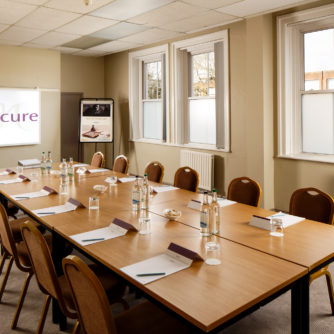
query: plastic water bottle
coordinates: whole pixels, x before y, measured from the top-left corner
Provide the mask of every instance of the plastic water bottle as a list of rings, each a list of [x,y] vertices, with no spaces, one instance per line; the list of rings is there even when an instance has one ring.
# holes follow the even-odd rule
[[[210,206],[208,202],[208,193],[206,190],[204,193],[203,202],[200,214],[200,232],[201,236],[210,236],[209,223],[210,225],[210,214],[211,210]]]
[[[148,175],[146,174],[145,173],[144,177],[141,194],[141,200],[140,202],[141,206],[141,210],[145,210],[148,211],[149,209],[149,204],[150,192],[148,180]]]
[[[42,152],[41,167],[40,165],[41,170],[41,174],[44,175],[47,173],[46,166],[46,157],[45,152]]]
[[[68,170],[68,174],[69,182],[73,182],[74,178],[74,174],[73,159],[71,156],[69,159]]]
[[[47,174],[51,174],[52,166],[52,162],[53,164],[51,156],[51,151],[48,151],[48,157],[46,161],[46,166]]]
[[[135,211],[139,211],[140,209],[140,205],[141,189],[139,183],[139,179],[137,175],[136,178],[135,182],[133,186],[132,193],[132,209]]]
[[[217,200],[217,192],[214,188],[212,193],[213,195],[211,206],[210,225],[210,232],[213,234],[218,234],[220,231],[220,207]]]
[[[63,158],[61,164],[59,165],[60,171],[60,184],[67,184],[68,182],[68,166],[65,158]]]

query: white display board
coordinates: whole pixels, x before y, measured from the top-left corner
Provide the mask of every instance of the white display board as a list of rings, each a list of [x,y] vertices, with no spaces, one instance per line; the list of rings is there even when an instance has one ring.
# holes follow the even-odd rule
[[[12,146],[23,145],[40,144],[40,91],[35,89],[22,89],[0,88],[0,146]]]

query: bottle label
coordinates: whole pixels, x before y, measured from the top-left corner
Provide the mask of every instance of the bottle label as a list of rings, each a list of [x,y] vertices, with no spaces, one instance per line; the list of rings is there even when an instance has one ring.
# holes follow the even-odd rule
[[[140,192],[138,191],[133,191],[132,196],[132,202],[134,205],[138,205],[140,202]]]
[[[205,211],[201,211],[200,216],[200,227],[202,228],[206,228],[208,227],[207,218],[207,212]]]

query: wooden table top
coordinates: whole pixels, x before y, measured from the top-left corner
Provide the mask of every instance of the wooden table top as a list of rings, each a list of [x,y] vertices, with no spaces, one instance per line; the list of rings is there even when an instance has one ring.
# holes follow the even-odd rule
[[[305,224],[304,239],[296,238],[296,233],[290,233],[290,228],[285,230],[284,238],[269,237],[269,232],[247,226],[247,221],[253,212],[260,213],[262,210],[238,204],[222,209],[223,220],[221,237],[214,237],[221,247],[222,264],[218,266],[209,266],[202,262],[196,262],[189,268],[144,286],[124,274],[119,268],[163,253],[171,241],[204,255],[204,245],[209,239],[200,237],[198,229],[199,212],[185,208],[190,199],[201,199],[201,195],[182,190],[176,190],[155,195],[151,201],[152,234],[143,236],[131,231],[125,236],[85,246],[76,245],[93,257],[130,281],[141,289],[203,330],[208,332],[290,284],[307,273],[307,269],[297,263],[315,265],[317,261],[324,261],[320,256],[331,257],[333,252],[326,253],[329,247],[325,246],[313,254],[308,248],[314,242],[318,242],[318,236],[311,240]],[[91,230],[109,225],[113,218],[118,218],[138,226],[138,213],[131,211],[131,191],[133,182],[117,185],[100,196],[100,211],[91,211],[87,208],[65,213],[37,218],[44,224],[69,240],[71,235]],[[94,184],[103,184],[106,175],[113,175],[112,170],[105,175],[92,174],[81,178],[76,177],[68,195],[51,195],[44,197],[19,201],[16,203],[28,213],[35,209],[64,204],[69,197],[75,198],[88,207],[88,197],[94,192],[92,188]],[[4,196],[41,190],[46,185],[58,191],[59,175],[38,176],[37,181],[5,185],[0,185],[0,191]],[[183,214],[180,222],[171,222],[161,216],[161,210],[168,207],[180,208]],[[1,176],[0,180],[15,177],[15,176]],[[297,259],[295,263],[289,262],[293,256]],[[292,256],[290,252],[298,254]]]

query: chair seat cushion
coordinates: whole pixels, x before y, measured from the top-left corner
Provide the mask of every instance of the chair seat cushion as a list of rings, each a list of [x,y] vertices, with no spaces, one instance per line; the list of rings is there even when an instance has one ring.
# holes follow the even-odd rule
[[[174,334],[183,333],[181,334],[191,333],[190,328],[149,302],[144,302],[124,312],[115,318],[116,327],[119,334],[135,333],[156,334],[168,334],[172,333]]]
[[[32,222],[42,233],[45,231],[45,228],[36,222],[29,219],[30,218],[25,217],[25,218],[16,219],[9,222],[14,238],[15,242],[19,242],[23,240],[22,237],[20,227],[20,225],[24,222],[28,220]]]

